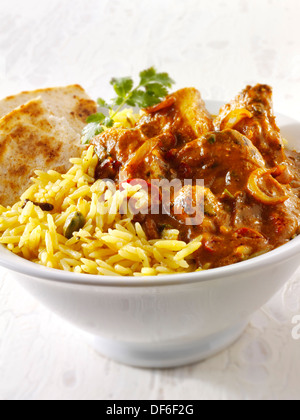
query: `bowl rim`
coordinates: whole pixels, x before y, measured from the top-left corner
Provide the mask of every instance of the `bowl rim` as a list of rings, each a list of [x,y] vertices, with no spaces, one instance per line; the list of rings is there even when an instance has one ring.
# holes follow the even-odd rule
[[[166,286],[199,283],[216,280],[221,278],[223,279],[244,274],[247,270],[257,271],[263,269],[268,265],[277,264],[290,259],[300,252],[300,235],[285,244],[258,257],[227,266],[204,271],[176,274],[161,276],[139,276],[135,277],[115,276],[108,276],[69,272],[57,269],[49,268],[27,260],[12,253],[3,245],[0,246],[0,266],[17,273],[27,276],[33,277],[37,279],[73,285],[137,288]],[[226,102],[217,100],[205,100],[207,107],[212,112],[216,112]],[[283,114],[277,114],[277,116],[282,119],[283,125],[297,125],[300,133],[300,122]]]
[[[300,235],[287,243],[273,250],[255,258],[226,266],[203,271],[161,276],[139,276],[135,277],[107,276],[78,273],[69,272],[57,269],[49,268],[27,260],[12,253],[2,245],[0,247],[0,266],[19,274],[35,278],[39,280],[43,280],[72,285],[76,285],[131,288],[156,287],[197,283],[201,283],[220,279],[224,280],[230,277],[242,275],[249,271],[259,271],[263,269],[267,266],[277,265],[292,258],[300,252]]]

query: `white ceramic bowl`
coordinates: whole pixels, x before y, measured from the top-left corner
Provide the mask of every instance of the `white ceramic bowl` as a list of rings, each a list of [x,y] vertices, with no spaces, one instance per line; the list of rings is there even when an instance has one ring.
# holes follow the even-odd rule
[[[196,362],[214,354],[235,341],[241,334],[253,313],[271,298],[295,272],[300,264],[300,236],[287,244],[271,252],[257,258],[226,267],[196,273],[162,277],[134,278],[110,277],[76,274],[45,268],[16,256],[0,246],[0,265],[10,270],[13,277],[37,299],[62,317],[84,330],[93,338],[96,349],[101,353],[120,362],[141,367],[171,367]],[[278,121],[283,133],[289,140],[292,147],[297,147],[297,135],[300,139],[300,123],[280,115]],[[210,110],[217,114],[220,102],[207,101]]]

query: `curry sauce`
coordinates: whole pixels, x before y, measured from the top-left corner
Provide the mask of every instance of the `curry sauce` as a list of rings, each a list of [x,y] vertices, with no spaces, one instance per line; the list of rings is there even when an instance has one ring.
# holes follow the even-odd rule
[[[165,228],[179,229],[180,239],[188,242],[200,236],[203,245],[195,255],[198,266],[207,269],[232,264],[267,252],[289,241],[299,233],[300,217],[300,153],[286,151],[272,110],[272,89],[266,85],[258,85],[253,87],[249,86],[233,101],[222,108],[215,120],[208,112],[199,92],[193,88],[183,89],[169,96],[159,105],[144,110],[139,120],[132,129],[109,129],[93,139],[92,143],[99,158],[96,174],[99,179],[109,178],[119,183],[143,180],[149,186],[154,180],[181,181],[183,186],[179,191],[171,191],[169,200],[164,200],[160,190],[156,195],[158,214],[136,214],[135,219],[141,223],[149,239],[160,239]],[[202,217],[194,218],[194,223],[188,223],[192,216],[190,208],[201,210]],[[185,180],[191,180],[190,185],[184,186]],[[201,185],[197,184],[198,179],[203,181]]]

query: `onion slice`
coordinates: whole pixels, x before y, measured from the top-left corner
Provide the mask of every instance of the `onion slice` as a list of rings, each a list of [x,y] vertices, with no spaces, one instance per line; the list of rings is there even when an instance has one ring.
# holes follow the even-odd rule
[[[247,188],[250,194],[258,201],[264,204],[269,205],[274,205],[279,204],[285,202],[289,198],[285,190],[281,184],[277,180],[273,178],[270,170],[259,168],[254,171],[251,174],[248,181]]]
[[[221,123],[220,128],[221,131],[227,129],[232,129],[241,121],[246,118],[252,118],[253,114],[249,111],[246,109],[237,109],[232,111],[223,119]]]

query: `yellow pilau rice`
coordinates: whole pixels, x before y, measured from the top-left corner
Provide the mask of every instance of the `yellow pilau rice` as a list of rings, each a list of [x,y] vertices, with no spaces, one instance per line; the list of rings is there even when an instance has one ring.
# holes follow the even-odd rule
[[[128,209],[127,214],[120,215],[119,208],[131,197],[136,197],[137,203],[141,196],[140,186],[129,186],[122,190],[112,190],[110,183],[99,180],[95,181],[95,170],[98,160],[92,145],[83,153],[81,158],[71,159],[72,167],[66,174],[60,174],[54,171],[45,172],[37,171],[33,184],[22,196],[19,202],[10,208],[0,207],[0,242],[17,255],[47,267],[74,272],[113,276],[140,276],[163,275],[195,271],[196,267],[193,258],[193,253],[201,247],[201,237],[188,244],[178,240],[179,232],[175,230],[164,230],[163,239],[148,241],[140,223],[133,223],[133,216]],[[64,235],[63,227],[69,215],[76,211],[81,212],[86,220],[86,225],[69,240]],[[53,204],[54,208],[52,212],[46,212],[32,202]],[[30,200],[24,206],[25,199]]]

